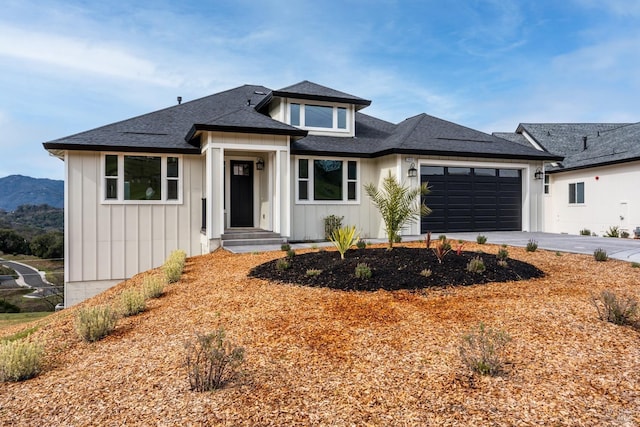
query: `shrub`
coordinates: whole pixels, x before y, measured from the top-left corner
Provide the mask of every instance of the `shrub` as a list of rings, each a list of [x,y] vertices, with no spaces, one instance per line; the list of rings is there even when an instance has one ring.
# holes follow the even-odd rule
[[[624,238],[625,239],[629,238],[630,235],[629,232],[625,231],[621,231],[620,234],[620,238]]]
[[[282,251],[287,252],[292,249],[289,243],[283,243],[280,248],[281,248]]]
[[[296,253],[295,250],[291,249],[290,249],[286,251],[286,256],[291,259],[295,257]]]
[[[22,310],[19,307],[3,299],[0,299],[0,313],[18,313]]]
[[[597,248],[594,252],[594,258],[596,261],[603,262],[608,260],[608,256],[607,251],[601,248]]]
[[[451,250],[451,246],[449,242],[446,238],[446,236],[441,236],[438,241],[434,246],[433,251],[439,263],[442,263],[444,258]]]
[[[460,356],[464,364],[474,372],[483,375],[496,375],[501,372],[504,364],[504,349],[511,338],[503,331],[487,329],[483,323],[480,323],[477,329],[463,336],[459,350]]]
[[[556,256],[561,257],[562,255],[563,254],[559,251],[556,251],[555,254]]]
[[[499,249],[496,255],[497,260],[501,261],[505,261],[508,259],[509,255],[509,253],[507,249],[503,247]]]
[[[143,281],[143,292],[145,299],[154,298],[159,298],[163,294],[166,281],[159,277],[155,276],[147,276]]]
[[[367,245],[366,241],[359,239],[356,243],[356,247],[359,249],[365,249]]]
[[[186,343],[186,364],[191,391],[209,391],[218,389],[238,376],[240,367],[244,362],[245,348],[233,346],[226,338],[225,330],[221,327],[214,332],[207,334],[196,334],[195,340]]]
[[[632,268],[640,268],[640,263],[636,262],[632,262],[631,265]]]
[[[599,296],[592,296],[591,300],[597,311],[600,319],[619,325],[631,325],[636,321],[638,313],[638,300],[631,296],[619,297],[614,292],[607,290],[603,290]]]
[[[481,257],[480,256],[476,256],[470,260],[466,267],[467,271],[474,273],[480,273],[484,272],[486,268],[484,263]]]
[[[146,309],[146,304],[144,294],[134,289],[129,289],[122,292],[120,299],[120,311],[122,315],[126,317],[131,316],[138,314],[142,312]]]
[[[431,211],[424,202],[418,202],[420,197],[428,194],[429,190],[426,184],[422,184],[416,187],[403,186],[397,181],[396,177],[390,171],[387,177],[383,178],[382,188],[376,188],[372,183],[365,185],[365,190],[371,201],[378,210],[385,225],[385,230],[388,240],[388,249],[391,250],[401,230],[408,221],[415,220],[419,220],[423,215],[428,215]]]
[[[589,236],[591,235],[591,231],[588,229],[586,228],[579,230],[579,234],[585,236]]]
[[[284,258],[283,258],[276,260],[276,269],[280,271],[286,270],[290,268],[290,264],[288,260]]]
[[[325,240],[330,240],[335,230],[342,228],[342,220],[345,218],[342,216],[330,215],[324,218],[325,236]]]
[[[536,251],[538,247],[538,243],[534,239],[530,239],[527,244],[526,247],[526,251],[529,252],[534,252]]]
[[[355,226],[347,226],[338,229],[334,231],[331,237],[331,241],[337,249],[341,257],[344,261],[344,255],[347,250],[351,247],[358,238]]]
[[[34,377],[40,372],[44,353],[43,345],[25,340],[17,340],[13,341],[0,342],[0,382],[15,381],[22,381]]]
[[[368,279],[372,277],[372,272],[368,264],[364,263],[358,263],[355,269],[355,274],[356,278],[363,279]]]
[[[497,265],[503,268],[509,267],[508,266],[508,264],[506,260],[498,260],[497,263]]]
[[[478,235],[476,239],[476,242],[481,245],[486,243],[487,241],[487,237],[483,235]]]
[[[432,274],[432,270],[430,269],[424,269],[420,272],[420,276],[421,275],[427,278],[431,276]]]
[[[108,305],[86,307],[79,310],[76,315],[76,330],[80,338],[88,342],[95,342],[109,335],[115,328],[118,318],[117,313]]]
[[[321,274],[322,270],[318,269],[308,269],[306,272],[306,276],[313,277],[317,276]]]
[[[184,269],[186,258],[186,253],[182,250],[174,250],[165,261],[163,267],[168,283],[173,283],[177,282],[180,278]]]
[[[461,255],[462,251],[463,248],[465,244],[466,243],[461,240],[458,240],[458,244],[456,248],[456,253],[459,257]]]
[[[620,231],[618,226],[612,226],[605,232],[604,237],[610,237],[615,238],[619,237],[619,235]]]

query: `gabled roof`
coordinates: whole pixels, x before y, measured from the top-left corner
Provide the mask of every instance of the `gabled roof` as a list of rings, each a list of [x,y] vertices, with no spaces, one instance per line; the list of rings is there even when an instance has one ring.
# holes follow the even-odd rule
[[[564,156],[564,159],[560,165],[548,169],[550,173],[634,161],[640,159],[640,123],[631,124],[627,123],[558,123],[554,124],[530,123],[521,123],[515,131],[519,134],[525,132],[529,135],[542,147],[549,152]]]
[[[296,84],[286,87],[282,89],[273,91],[273,96],[310,100],[345,103],[362,106],[369,106],[372,101],[339,91],[305,80]]]
[[[425,114],[415,116],[395,125],[358,113],[356,117],[356,138],[330,137],[310,135],[292,143],[292,152],[296,154],[339,155],[350,156],[375,157],[393,153],[424,155],[463,156],[490,158],[500,158],[546,160],[560,160],[560,157],[525,146],[513,144],[503,139]]]
[[[203,129],[247,133],[290,135],[306,135],[304,131],[275,120],[256,111],[255,107],[271,91],[263,86],[245,85],[240,87],[181,104],[112,124],[52,141],[43,144],[47,150],[69,150],[116,151],[133,152],[138,151],[171,153],[200,154],[200,147],[196,144],[190,143],[191,138],[197,130]]]

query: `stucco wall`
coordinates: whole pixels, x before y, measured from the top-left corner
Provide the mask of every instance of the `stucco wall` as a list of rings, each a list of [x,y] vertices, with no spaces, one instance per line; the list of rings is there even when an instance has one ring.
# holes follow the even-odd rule
[[[69,305],[96,294],[113,284],[146,270],[160,266],[173,249],[184,249],[189,256],[200,254],[200,239],[202,183],[203,168],[200,156],[182,156],[182,204],[134,204],[102,203],[101,153],[91,152],[69,152],[66,157],[65,225],[66,231],[65,254],[65,303]]]
[[[545,231],[559,233],[579,234],[580,230],[586,228],[599,235],[603,235],[611,226],[617,226],[630,232],[640,225],[640,205],[638,187],[640,180],[640,161],[624,164],[551,174],[550,194],[545,197],[545,211],[549,213],[545,219]],[[584,182],[585,194],[584,204],[569,204],[569,183]]]

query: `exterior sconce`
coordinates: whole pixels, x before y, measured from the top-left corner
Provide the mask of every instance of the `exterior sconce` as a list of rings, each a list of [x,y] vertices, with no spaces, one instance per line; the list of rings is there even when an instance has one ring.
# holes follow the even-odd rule
[[[264,169],[264,164],[265,166],[264,160],[262,158],[258,158],[256,164],[256,169],[260,171]]]
[[[534,174],[534,179],[537,180],[541,180],[543,177],[543,172],[538,168]]]
[[[408,170],[408,177],[411,178],[416,177],[417,175],[417,170],[415,167],[415,163],[411,163],[410,167]]]

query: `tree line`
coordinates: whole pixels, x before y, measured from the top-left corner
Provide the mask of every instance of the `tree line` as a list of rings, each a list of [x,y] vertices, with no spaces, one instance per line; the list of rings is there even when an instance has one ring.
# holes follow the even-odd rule
[[[52,207],[48,205],[23,205],[11,212],[0,210],[0,252],[8,254],[17,254],[32,255],[42,258],[62,258],[64,254],[64,236],[63,232],[64,216],[63,209]]]

